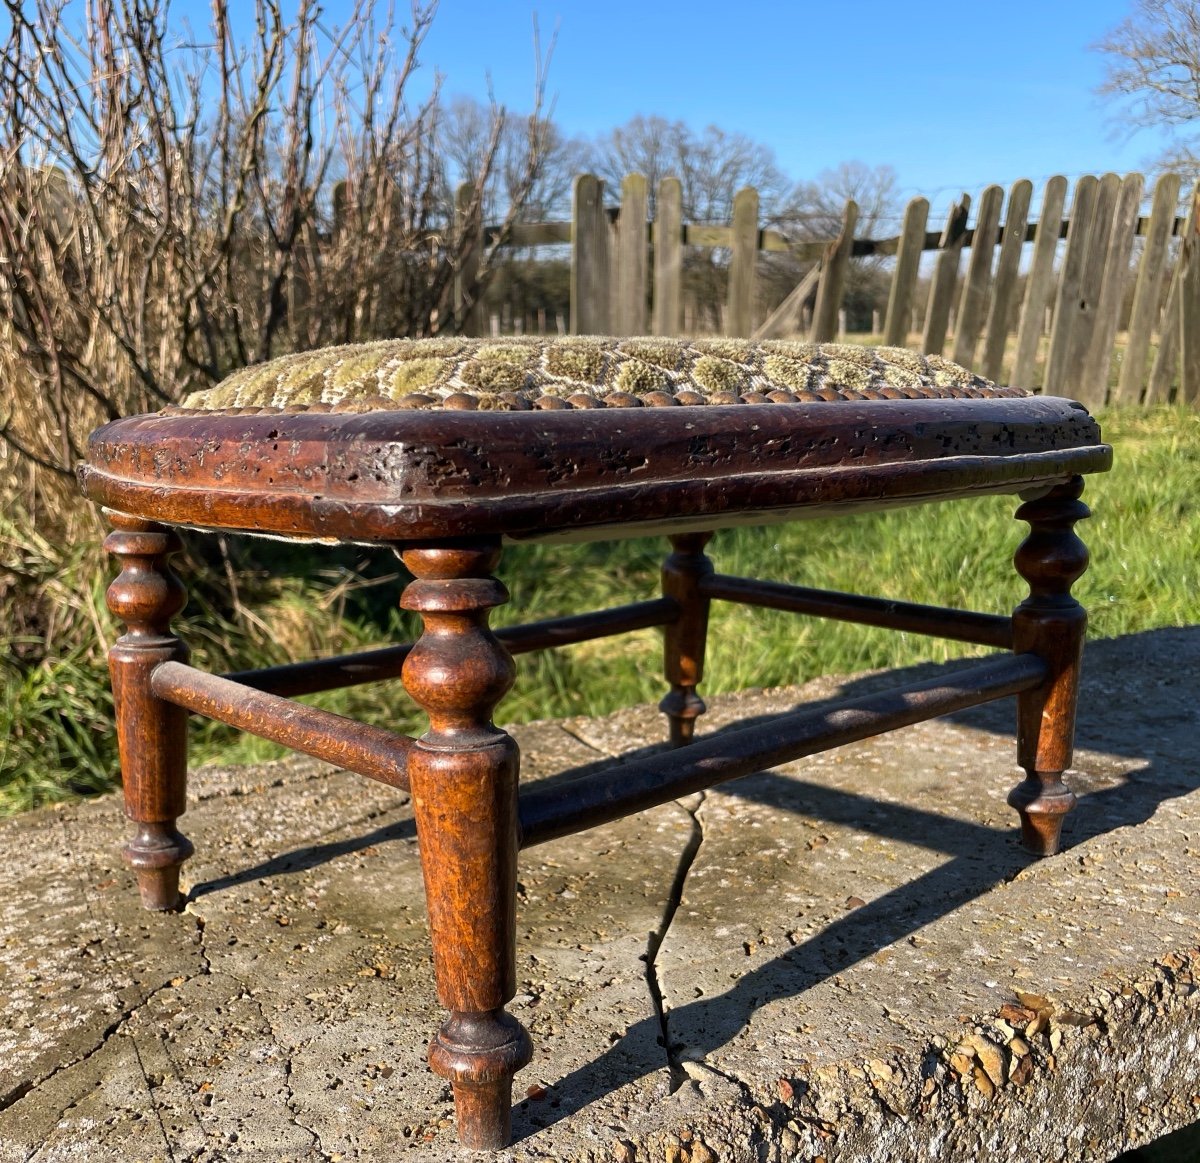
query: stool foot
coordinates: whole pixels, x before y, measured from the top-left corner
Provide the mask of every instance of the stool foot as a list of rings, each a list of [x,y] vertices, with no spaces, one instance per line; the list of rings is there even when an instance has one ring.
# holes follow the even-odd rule
[[[1062,773],[1030,773],[1025,780],[1010,792],[1006,802],[1020,814],[1022,845],[1027,852],[1039,857],[1055,855],[1060,851],[1062,829],[1065,816],[1076,805],[1076,795],[1062,782]]]
[[[452,1082],[459,1141],[466,1147],[483,1150],[495,1150],[508,1145],[511,1139],[511,1097],[513,1076],[532,1058],[532,1044],[526,1031],[515,1018],[501,1009],[482,1014],[452,1013],[429,1048],[429,1061],[435,1072]]]
[[[123,850],[124,860],[135,872],[143,906],[148,910],[163,911],[175,908],[180,900],[179,885],[181,864],[195,852],[192,843],[175,828],[174,821],[138,824],[135,835]]]
[[[1014,555],[1017,570],[1030,586],[1030,593],[1013,614],[1013,651],[1038,654],[1048,666],[1047,679],[1041,686],[1018,694],[1018,760],[1027,778],[1011,792],[1007,802],[1020,814],[1023,846],[1034,855],[1047,856],[1059,852],[1063,821],[1077,800],[1061,778],[1072,758],[1080,667],[1087,616],[1069,589],[1088,567],[1088,550],[1073,530],[1076,522],[1091,515],[1080,499],[1083,481],[1078,476],[1041,497],[1024,503],[1016,515],[1030,524],[1030,533]]]
[[[164,661],[188,661],[187,647],[170,631],[170,620],[187,604],[185,588],[171,570],[168,559],[182,548],[176,532],[157,523],[109,512],[114,529],[104,546],[120,560],[123,569],[106,591],[109,610],[125,624],[126,632],[112,646],[108,657],[113,693],[126,815],[137,825],[123,856],[137,875],[143,906],[153,911],[175,908],[179,899],[179,867],[193,852],[192,844],[174,826],[186,808],[186,710],[156,698],[149,687],[153,670]]]
[[[692,742],[695,733],[696,719],[707,710],[706,705],[693,688],[681,687],[675,687],[660,701],[659,708],[668,718],[669,739],[672,746],[678,747]]]

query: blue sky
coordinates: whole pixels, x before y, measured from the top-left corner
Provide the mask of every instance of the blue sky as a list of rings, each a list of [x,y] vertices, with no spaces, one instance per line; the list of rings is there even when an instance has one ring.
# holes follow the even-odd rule
[[[1135,0],[1013,0],[987,5],[969,0],[672,0],[442,0],[422,55],[415,92],[442,73],[446,93],[486,97],[489,76],[497,99],[516,112],[530,109],[534,77],[533,20],[536,12],[544,45],[557,27],[557,43],[548,78],[555,118],[569,135],[595,136],[641,113],[742,132],[773,148],[780,166],[793,180],[815,179],[821,171],[851,159],[895,168],[901,197],[929,196],[935,222],[958,193],[1027,177],[1038,187],[1048,176],[1143,169],[1161,152],[1165,140],[1153,133],[1121,134],[1117,106],[1095,94],[1105,62],[1090,46],[1129,15]],[[187,18],[198,31],[209,25],[209,0],[172,0],[173,21]],[[322,0],[330,25],[342,22],[352,8],[351,0]],[[236,16],[249,20],[249,6],[229,0]],[[398,15],[407,15],[410,0],[396,0]]]
[[[536,9],[544,41],[557,24],[558,40],[548,80],[558,122],[571,134],[594,135],[642,113],[741,131],[774,148],[781,167],[795,180],[808,179],[846,159],[894,166],[902,195],[925,194],[940,209],[959,193],[1018,179],[1140,169],[1163,145],[1154,135],[1122,136],[1113,127],[1114,106],[1095,95],[1104,63],[1089,47],[1130,13],[1133,0],[1008,0],[1003,6],[948,0],[861,0],[854,4],[819,0],[566,0],[534,6],[526,0],[443,0],[423,55],[425,67],[444,73],[447,92],[484,95],[489,72],[497,98],[515,110],[529,107],[533,74],[532,19]]]

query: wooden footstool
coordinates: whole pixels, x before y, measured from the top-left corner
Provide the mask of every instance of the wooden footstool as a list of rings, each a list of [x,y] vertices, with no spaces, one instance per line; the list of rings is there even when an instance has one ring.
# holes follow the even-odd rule
[[[432,1068],[452,1082],[461,1142],[494,1149],[509,1142],[511,1078],[531,1057],[528,1034],[503,1008],[515,992],[515,880],[518,851],[794,758],[1015,693],[1018,760],[1028,775],[1009,795],[1032,853],[1054,854],[1073,796],[1061,779],[1071,757],[1078,670],[1086,616],[1069,591],[1089,560],[1072,526],[1089,512],[1080,500],[1083,474],[1108,470],[1112,454],[1081,405],[993,386],[944,361],[896,350],[777,342],[574,339],[551,341],[389,341],[286,357],[244,371],[179,407],[109,423],[94,434],[80,477],[86,494],[106,507],[115,530],[104,543],[124,567],[107,593],[111,610],[128,628],[110,654],[127,813],[137,827],[125,851],[148,909],[177,905],[179,870],[193,848],[175,826],[185,807],[187,712],[201,713],[412,793],[427,897],[439,998],[450,1013],[428,1050]],[[393,547],[413,576],[400,603],[424,619],[417,643],[219,678],[188,666],[186,646],[169,629],[186,596],[168,561],[181,546],[174,526]],[[994,493],[1021,494],[1017,516],[1032,527],[1015,560],[1031,591],[1010,619],[716,574],[703,550],[714,529]],[[995,646],[1003,652],[944,678],[693,742],[710,602],[715,598]],[[682,749],[519,794],[517,747],[491,716],[514,679],[511,655],[652,626],[663,627],[670,739]],[[487,613],[508,597],[494,574],[504,541],[604,539],[658,533],[670,537],[661,597],[491,633]],[[417,740],[297,703],[290,696],[397,676],[429,717],[429,730]]]

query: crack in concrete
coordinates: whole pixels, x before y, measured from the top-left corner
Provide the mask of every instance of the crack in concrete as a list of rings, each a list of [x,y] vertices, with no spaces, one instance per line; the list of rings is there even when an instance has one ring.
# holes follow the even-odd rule
[[[32,1079],[25,1080],[0,1097],[0,1111],[8,1109],[34,1090],[51,1081],[59,1075],[87,1061],[99,1051],[133,1014],[137,1012],[153,994],[157,990],[119,1013],[115,1020],[104,1028],[95,1043],[86,1050],[69,1061],[60,1063],[46,1073]]]
[[[685,885],[704,838],[703,824],[698,812],[708,794],[702,791],[693,806],[688,806],[679,800],[674,802],[688,813],[691,820],[691,830],[680,857],[659,925],[648,936],[646,953],[642,956],[645,966],[645,979],[660,1030],[659,1042],[663,1046],[667,1061],[671,1094],[688,1082],[688,1076],[670,1039],[669,1018],[657,972],[657,957],[682,900]]]
[[[293,1045],[288,1046],[282,1062],[284,1078],[283,1085],[284,1105],[289,1114],[291,1123],[310,1137],[313,1150],[318,1154],[322,1163],[334,1163],[334,1157],[328,1152],[318,1131],[301,1120],[292,1083],[294,1072],[294,1057],[313,1043],[319,1034],[315,1031],[311,1038],[302,1038]],[[235,976],[229,975],[241,985],[244,998],[253,1003],[274,1044],[282,1048],[283,1042],[264,1006],[252,987]],[[201,936],[202,958],[207,966],[207,957],[203,950],[203,936]],[[203,920],[197,916],[202,935],[204,926]]]
[[[194,944],[197,949],[199,964],[198,972],[170,980],[171,988],[177,989],[197,979],[212,975],[211,964],[205,944],[206,919],[197,913],[188,910],[186,905],[179,911],[193,918],[195,923]],[[133,1049],[147,1086],[147,1091],[157,1119],[162,1128],[169,1154],[175,1159],[174,1146],[162,1118],[163,1108],[156,1099],[154,1086],[143,1062],[136,1030],[131,1030],[130,1037]],[[176,1080],[182,1082],[187,1075],[187,1070],[176,1058],[172,1050],[170,1039],[159,1033],[155,1040],[158,1049],[166,1058],[172,1069]],[[193,1094],[186,1101],[186,1108],[202,1141],[206,1138],[203,1119],[196,1107]]]
[[[333,1156],[326,1150],[319,1132],[314,1128],[301,1121],[300,1113],[296,1106],[296,1098],[292,1083],[294,1054],[308,1043],[303,1041],[300,1045],[290,1048],[283,1061],[284,1081],[284,1105],[289,1113],[292,1124],[311,1137],[314,1150],[318,1153],[323,1163],[333,1163]],[[258,999],[254,998],[258,1010],[276,1045],[281,1042],[274,1026]]]
[[[113,1037],[121,1033],[123,1027],[156,999],[163,992],[176,989],[195,979],[211,974],[211,967],[203,946],[204,921],[196,916],[201,948],[201,967],[199,971],[181,978],[176,976],[142,994],[131,1004],[122,1009],[110,1023],[105,1026],[93,1044],[69,1061],[58,1063],[49,1071],[35,1078],[27,1079],[0,1096],[0,1111],[8,1109],[34,1091],[44,1086],[62,1074],[83,1064],[104,1048]],[[78,1103],[78,1099],[61,1110],[58,1117],[63,1119]],[[141,1058],[135,1043],[134,1051],[141,1068]],[[151,1089],[147,1078],[147,1091]]]
[[[137,1044],[137,1036],[130,1036],[131,1046],[146,1088],[146,1092],[149,1096],[149,1104],[162,1137],[162,1141],[171,1160],[175,1163],[177,1158],[166,1127],[163,1121],[161,1108],[154,1096],[155,1087],[146,1068],[141,1052]]]

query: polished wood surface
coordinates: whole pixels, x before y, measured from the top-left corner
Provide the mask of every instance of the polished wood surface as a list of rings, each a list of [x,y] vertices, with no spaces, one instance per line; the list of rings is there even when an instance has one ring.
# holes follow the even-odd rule
[[[505,1146],[511,1137],[511,1077],[530,1060],[532,1049],[526,1030],[503,1009],[515,993],[515,933],[518,749],[513,739],[491,722],[494,707],[512,685],[515,670],[509,654],[488,627],[488,612],[508,599],[506,590],[491,574],[500,557],[498,542],[494,540],[404,550],[402,559],[415,578],[406,588],[400,605],[421,614],[424,630],[405,661],[402,678],[407,691],[429,716],[429,730],[418,739],[409,757],[409,771],[431,930],[439,1001],[451,1012],[429,1048],[430,1066],[453,1084],[461,1143],[488,1150]]]
[[[912,400],[498,413],[424,412],[133,417],[107,425],[93,434],[80,478],[87,495],[115,510],[170,523],[301,537],[390,542],[482,535],[522,539],[582,538],[696,530],[991,492],[1017,492],[1064,482],[1077,474],[1106,471],[1112,459],[1093,419],[1070,400],[1031,398]]]
[[[113,693],[126,815],[136,824],[135,834],[124,849],[124,857],[136,874],[143,903],[148,909],[167,910],[177,906],[180,866],[193,852],[192,844],[174,825],[186,808],[186,711],[153,695],[150,679],[159,663],[188,661],[187,647],[171,632],[170,621],[186,604],[186,590],[170,569],[169,558],[182,547],[176,531],[124,514],[109,513],[114,530],[103,544],[120,562],[123,569],[107,589],[108,607],[127,629],[111,648],[108,658]]]
[[[693,741],[696,718],[704,712],[705,706],[696,689],[702,679],[708,626],[709,600],[701,591],[702,581],[713,572],[713,566],[703,550],[713,535],[709,531],[672,536],[669,540],[673,550],[662,566],[662,587],[664,596],[675,604],[679,615],[666,626],[664,634],[664,672],[671,689],[660,703],[660,709],[667,715],[670,740],[675,747]]]
[[[1062,780],[1072,758],[1079,676],[1087,618],[1086,612],[1069,592],[1088,567],[1088,549],[1074,531],[1074,523],[1091,515],[1080,499],[1083,480],[1079,478],[1019,507],[1016,517],[1029,523],[1031,531],[1015,553],[1016,569],[1030,585],[1030,593],[1013,614],[1013,650],[1035,652],[1048,663],[1046,682],[1018,697],[1018,763],[1026,770],[1026,779],[1013,790],[1007,800],[1020,814],[1023,845],[1036,856],[1052,855],[1060,850],[1063,817],[1075,806],[1076,797]]]
[[[709,598],[915,633],[1004,648],[1012,647],[1011,619],[1005,616],[950,609],[791,585],[781,583],[713,574],[700,581],[700,593]]]
[[[792,712],[742,730],[724,732],[676,751],[620,765],[560,785],[534,789],[522,796],[520,813],[522,846],[526,847],[583,830],[749,774],[931,718],[1041,686],[1047,680],[1048,664],[1034,653],[1005,656],[984,662],[955,675],[845,702],[835,709]]]
[[[226,679],[254,689],[279,695],[292,696],[348,687],[400,676],[404,662],[412,648],[412,642],[358,653],[227,674]],[[603,610],[499,629],[495,635],[513,655],[588,641],[630,631],[668,624],[678,616],[678,607],[672,600],[664,598],[628,604]]]
[[[410,737],[358,722],[334,713],[253,689],[245,685],[175,662],[163,662],[151,672],[150,690],[159,699],[376,780],[403,790],[408,790],[407,761],[414,741]]]

